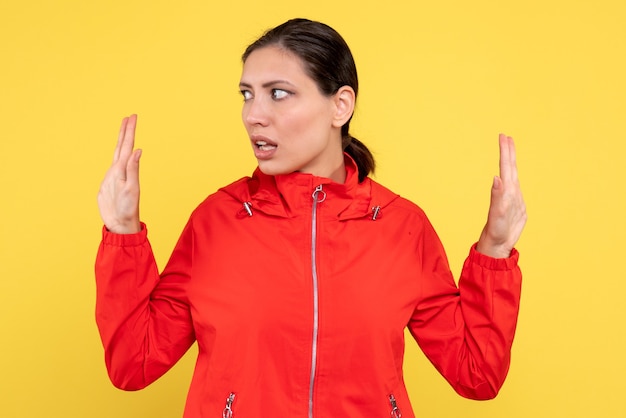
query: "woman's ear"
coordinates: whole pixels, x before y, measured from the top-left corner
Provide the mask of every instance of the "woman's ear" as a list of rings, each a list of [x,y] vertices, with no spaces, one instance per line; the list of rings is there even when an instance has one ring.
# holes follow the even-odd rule
[[[352,87],[348,86],[343,86],[333,95],[334,108],[335,113],[333,119],[333,126],[340,128],[349,121],[353,114],[356,100],[355,93]]]

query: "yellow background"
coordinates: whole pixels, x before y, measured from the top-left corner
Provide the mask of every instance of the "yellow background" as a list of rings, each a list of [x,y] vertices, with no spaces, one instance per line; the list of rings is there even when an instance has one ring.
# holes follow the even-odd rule
[[[559,0],[398,2],[321,0],[314,2],[280,1],[17,1],[1,0],[0,11],[0,417],[180,417],[194,361],[193,350],[169,374],[144,391],[129,394],[114,389],[108,381],[94,318],[94,259],[102,227],[94,197],[111,158],[121,117],[134,112],[139,113],[138,144],[142,149],[142,219],[147,221],[159,265],[163,266],[192,208],[216,188],[251,172],[255,163],[240,121],[239,54],[264,30],[296,15],[321,20],[336,28],[352,47],[360,73],[361,93],[352,131],[373,150],[380,164],[376,179],[425,208],[447,248],[452,268],[457,275],[470,244],[478,237],[486,215],[491,177],[497,173],[497,135],[501,130],[516,137],[521,178],[530,219],[519,246],[525,280],[521,311],[509,377],[497,399],[489,402],[468,401],[457,396],[426,361],[411,340],[407,340],[406,380],[417,417],[625,417],[626,361],[625,173],[626,131],[626,4],[623,0],[569,1]]]

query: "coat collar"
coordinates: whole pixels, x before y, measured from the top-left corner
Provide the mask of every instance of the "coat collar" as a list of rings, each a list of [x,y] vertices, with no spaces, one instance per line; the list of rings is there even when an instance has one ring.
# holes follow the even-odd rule
[[[327,196],[321,205],[323,216],[341,220],[360,218],[371,216],[375,207],[383,207],[396,198],[396,195],[374,182],[368,177],[362,182],[358,183],[358,170],[355,162],[349,155],[344,154],[346,173],[345,184],[337,183],[328,178],[298,172],[282,175],[272,176],[262,173],[258,167],[251,177],[245,178],[221,190],[243,203],[249,204],[252,211],[259,211],[272,216],[291,218],[310,215],[313,201],[312,194],[320,184]]]

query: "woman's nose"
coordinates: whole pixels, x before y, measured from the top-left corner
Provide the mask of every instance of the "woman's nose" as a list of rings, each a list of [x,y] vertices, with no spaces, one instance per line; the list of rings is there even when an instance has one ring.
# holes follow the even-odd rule
[[[249,100],[244,104],[243,113],[244,122],[249,125],[267,125],[268,119],[268,113],[265,104],[259,99],[254,98]]]

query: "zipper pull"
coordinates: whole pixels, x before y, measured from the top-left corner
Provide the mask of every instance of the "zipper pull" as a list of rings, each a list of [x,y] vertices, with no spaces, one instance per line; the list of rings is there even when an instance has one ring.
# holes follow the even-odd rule
[[[390,414],[392,418],[401,418],[402,416],[400,409],[398,408],[396,400],[393,394],[389,395],[389,400],[392,408]]]
[[[223,414],[223,418],[232,418],[233,414],[232,407],[235,397],[235,393],[231,392],[226,400],[225,409],[224,407]]]
[[[323,189],[323,187],[320,183],[315,189],[312,195],[314,202],[319,203],[323,202],[326,198],[326,193]],[[318,197],[320,193],[322,194],[322,198],[318,200]]]

